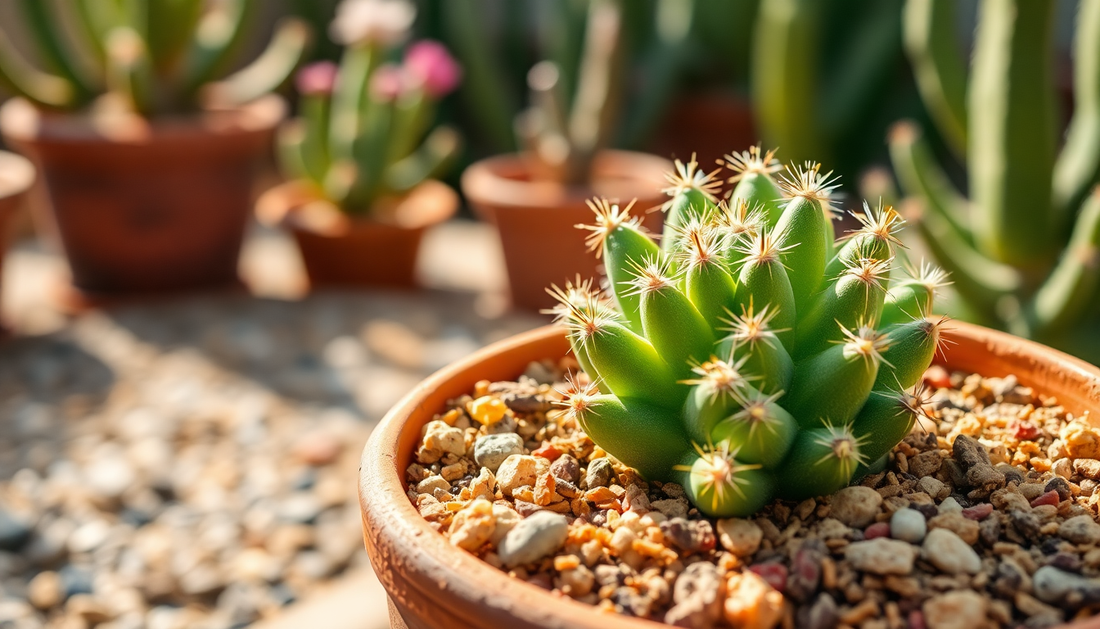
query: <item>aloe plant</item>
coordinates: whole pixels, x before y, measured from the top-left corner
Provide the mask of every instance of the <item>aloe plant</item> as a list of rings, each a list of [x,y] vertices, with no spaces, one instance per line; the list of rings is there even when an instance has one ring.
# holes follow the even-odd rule
[[[10,24],[0,29],[0,83],[43,109],[78,110],[92,106],[116,108],[146,117],[199,110],[204,105],[223,107],[247,103],[279,87],[295,69],[309,40],[309,28],[297,18],[282,21],[266,50],[249,65],[225,77],[257,4],[256,0],[221,0],[212,3],[201,0],[73,0],[68,4],[80,37],[68,37],[67,21],[56,4],[39,0],[18,0],[24,21],[21,25]],[[44,67],[37,68],[19,54],[4,31],[18,27],[29,35]]]
[[[287,123],[279,132],[280,163],[287,176],[310,183],[321,196],[349,214],[364,214],[377,207],[376,201],[383,197],[400,195],[443,170],[461,147],[458,134],[446,125],[430,130],[437,101],[457,87],[462,71],[443,45],[426,39],[409,45],[400,65],[387,60],[398,48],[411,26],[415,13],[413,5],[402,0],[355,0],[341,4],[332,32],[346,47],[339,67],[329,61],[309,65],[298,74],[298,88],[302,97],[300,117]]]
[[[711,516],[751,515],[774,497],[797,499],[834,492],[879,462],[909,432],[922,405],[921,378],[938,347],[942,321],[928,319],[942,274],[928,267],[908,278],[891,280],[901,218],[891,207],[866,208],[857,215],[862,227],[839,242],[834,242],[830,194],[837,182],[815,164],[788,170],[777,182],[773,175],[779,167],[772,154],[755,149],[729,158],[737,184],[728,202],[714,200],[718,181],[692,164],[677,163],[665,209],[668,228],[661,246],[646,234],[630,210],[599,198],[590,204],[597,216],[587,241],[606,266],[612,303],[584,282],[553,290],[576,357],[592,382],[567,390],[563,403],[594,443],[648,478],[680,482],[697,508]]]
[[[969,80],[963,60],[952,37],[955,5],[948,0],[908,0],[905,11],[905,42],[923,96],[944,140],[968,166],[970,198],[964,196],[940,168],[918,124],[900,122],[889,136],[891,154],[903,192],[912,197],[920,210],[916,229],[940,264],[951,272],[965,309],[958,314],[1042,341],[1096,361],[1100,358],[1100,198],[1094,187],[1100,177],[1100,2],[1080,3],[1075,46],[1075,109],[1060,153],[1053,76],[1053,39],[1054,3],[1017,0],[982,0]]]
[[[599,0],[540,2],[537,35],[539,60],[526,73],[527,104],[512,77],[517,58],[526,59],[528,24],[518,2],[503,3],[501,32],[511,41],[495,41],[484,16],[490,5],[484,0],[441,0],[440,9],[447,40],[453,45],[468,74],[462,94],[483,135],[497,151],[522,150],[530,160],[536,177],[570,184],[587,183],[594,154],[611,145],[636,145],[659,117],[672,93],[690,39],[694,0]],[[623,92],[635,76],[642,82],[640,89]],[[621,107],[626,97],[630,97],[630,108]]]

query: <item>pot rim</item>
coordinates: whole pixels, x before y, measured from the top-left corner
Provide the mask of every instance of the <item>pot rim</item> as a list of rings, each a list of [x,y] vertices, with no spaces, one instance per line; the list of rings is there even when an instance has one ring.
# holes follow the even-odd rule
[[[663,186],[666,174],[673,165],[670,160],[650,153],[612,149],[607,149],[597,153],[593,161],[594,182],[590,185],[567,186],[547,181],[518,179],[501,175],[501,171],[520,173],[530,172],[522,153],[510,153],[493,156],[476,161],[466,168],[461,177],[461,187],[473,206],[489,205],[501,208],[526,210],[537,209],[555,209],[564,205],[583,205],[587,199],[600,194],[601,182],[610,180],[633,181],[650,189],[636,195],[639,200],[654,197],[663,197],[663,193],[651,191],[654,185]]]
[[[451,545],[421,517],[405,493],[404,470],[398,468],[403,430],[413,414],[446,401],[437,392],[452,380],[469,377],[468,373],[514,353],[533,360],[547,357],[547,349],[568,349],[563,328],[550,325],[511,337],[480,350],[434,373],[409,392],[382,420],[373,431],[362,453],[358,490],[367,548],[377,572],[389,595],[393,596],[394,576],[387,571],[393,565],[413,578],[400,577],[403,586],[415,589],[438,604],[438,614],[458,614],[455,622],[462,621],[462,609],[476,603],[475,619],[510,622],[515,626],[556,627],[605,627],[611,629],[640,629],[667,625],[603,612],[597,608],[550,592],[511,577],[469,553]],[[1041,390],[1059,389],[1059,402],[1079,417],[1100,408],[1100,368],[1038,343],[972,324],[954,321],[943,331],[946,338],[957,343],[936,356],[935,364],[996,378],[1026,369],[1020,383]],[[1064,628],[1084,629],[1088,622],[1067,624]],[[435,587],[426,592],[425,583]]]
[[[393,214],[400,218],[403,207],[421,211],[404,220],[380,221],[370,214],[359,216],[349,215],[319,196],[306,181],[298,179],[283,182],[263,192],[255,204],[255,214],[259,222],[270,227],[282,226],[288,229],[306,231],[329,237],[338,237],[375,229],[422,230],[446,221],[457,212],[459,201],[457,193],[448,185],[436,179],[426,179],[400,198],[393,207]],[[323,221],[309,221],[302,218],[303,209],[316,201],[327,206]]]
[[[288,109],[287,101],[277,94],[267,94],[259,98],[234,108],[209,109],[190,115],[182,114],[151,118],[130,118],[120,125],[117,120],[96,117],[86,112],[57,112],[38,109],[30,102],[20,97],[13,98],[0,105],[0,130],[6,138],[17,143],[62,145],[107,143],[118,144],[147,144],[157,142],[202,142],[209,136],[234,136],[271,133],[286,116]]]
[[[36,171],[31,161],[24,157],[15,153],[0,150],[0,202],[20,195],[30,189],[36,178]]]

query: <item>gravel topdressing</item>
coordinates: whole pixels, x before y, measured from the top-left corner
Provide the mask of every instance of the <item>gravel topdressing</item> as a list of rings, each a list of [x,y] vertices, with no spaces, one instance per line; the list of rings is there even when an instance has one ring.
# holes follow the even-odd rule
[[[686,627],[930,628],[1045,627],[1091,615],[1100,609],[1100,526],[1097,522],[1100,473],[1100,432],[1069,414],[1053,399],[1019,385],[1014,377],[990,378],[930,368],[924,379],[933,391],[926,418],[891,452],[888,468],[830,496],[799,502],[776,501],[752,519],[707,519],[689,504],[678,484],[645,481],[597,448],[555,402],[576,362],[532,363],[517,382],[479,382],[471,394],[452,401],[449,410],[425,426],[415,462],[407,469],[408,495],[423,517],[454,544],[517,578],[605,610]]]

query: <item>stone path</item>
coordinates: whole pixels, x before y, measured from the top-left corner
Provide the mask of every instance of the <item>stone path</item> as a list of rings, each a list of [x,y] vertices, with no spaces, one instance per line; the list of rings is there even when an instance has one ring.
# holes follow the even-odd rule
[[[0,350],[0,626],[134,628],[296,626],[322,609],[349,620],[348,629],[386,626],[384,597],[363,553],[354,485],[360,450],[371,428],[393,403],[427,374],[481,346],[545,322],[541,317],[505,313],[499,250],[489,229],[474,222],[453,222],[426,238],[422,278],[431,289],[419,294],[333,292],[306,296],[294,245],[279,233],[258,230],[248,239],[241,271],[258,296],[225,295],[134,307],[68,319],[51,308],[48,291],[65,273],[62,261],[30,242],[18,245],[4,263],[3,316],[20,335]]]

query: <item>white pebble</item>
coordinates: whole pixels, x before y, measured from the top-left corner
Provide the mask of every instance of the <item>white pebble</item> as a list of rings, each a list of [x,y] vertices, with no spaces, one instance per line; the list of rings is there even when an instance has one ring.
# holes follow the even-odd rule
[[[927,524],[923,514],[913,509],[904,508],[895,512],[890,521],[890,529],[892,538],[906,542],[917,544],[923,540],[927,532]]]
[[[498,551],[501,561],[505,566],[512,567],[533,562],[543,558],[559,549],[567,538],[568,524],[565,516],[547,511],[538,511],[514,526],[501,541]]]
[[[981,570],[981,561],[974,549],[952,531],[940,527],[929,531],[925,538],[922,546],[924,557],[943,572],[950,574],[957,574],[961,573],[976,574]]]

